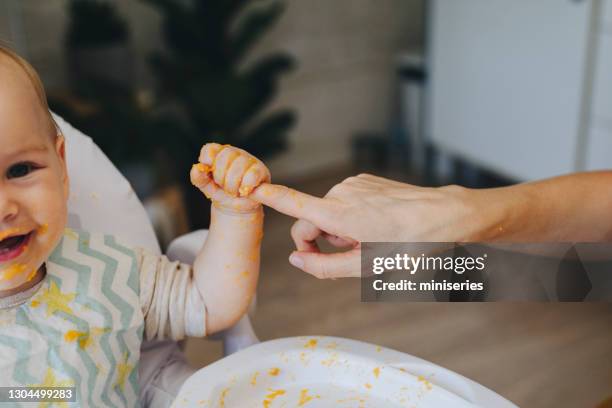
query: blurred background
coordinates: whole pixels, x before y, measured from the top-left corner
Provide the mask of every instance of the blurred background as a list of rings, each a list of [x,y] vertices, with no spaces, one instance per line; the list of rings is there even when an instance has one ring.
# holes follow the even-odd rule
[[[612,168],[612,0],[285,0],[1,0],[0,5],[0,41],[8,44],[34,65],[44,81],[52,109],[93,139],[128,178],[148,209],[163,247],[180,234],[209,225],[209,206],[188,182],[188,171],[203,143],[213,141],[241,146],[262,158],[270,167],[274,181],[320,196],[348,176],[364,171],[420,185],[459,184],[477,188],[512,184],[571,172]],[[524,407],[594,407],[612,395],[612,307],[608,304],[361,304],[359,281],[318,281],[291,268],[286,259],[293,247],[288,238],[292,220],[268,210],[262,253],[262,273],[253,323],[261,340],[311,334],[343,336],[379,344],[422,357],[474,379]],[[186,347],[193,365],[205,365],[221,356],[219,343],[191,338]]]

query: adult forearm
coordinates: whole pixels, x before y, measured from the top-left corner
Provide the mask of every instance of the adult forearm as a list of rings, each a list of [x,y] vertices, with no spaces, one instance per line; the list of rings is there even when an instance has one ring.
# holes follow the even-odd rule
[[[474,191],[478,204],[482,209],[483,223],[477,240],[484,241],[537,242],[594,242],[612,240],[612,171],[580,173],[534,182],[521,184],[503,188]]]

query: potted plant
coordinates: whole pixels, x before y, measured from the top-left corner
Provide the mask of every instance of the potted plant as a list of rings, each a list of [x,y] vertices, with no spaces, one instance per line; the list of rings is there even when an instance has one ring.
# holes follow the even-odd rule
[[[129,31],[126,23],[118,14],[111,2],[99,0],[69,0],[69,23],[66,38],[66,46],[68,61],[71,77],[71,83],[75,86],[75,91],[80,92],[83,85],[93,78],[111,81],[128,85],[132,83],[131,54],[129,47]]]
[[[182,145],[191,161],[182,159],[172,161],[186,167],[177,168],[180,174],[188,174],[190,163],[197,158],[195,154],[204,142],[215,142],[238,146],[262,158],[269,157],[285,148],[287,134],[294,124],[297,117],[293,111],[286,109],[265,113],[266,107],[276,94],[280,77],[290,71],[295,65],[293,58],[282,52],[274,52],[247,63],[246,58],[253,47],[278,20],[284,10],[284,3],[280,1],[238,0],[142,0],[158,9],[161,15],[165,49],[151,55],[150,62],[159,83],[159,95],[156,99],[176,107],[180,114],[182,126],[178,133],[187,137]],[[193,227],[206,226],[208,212],[196,190],[190,186],[186,186],[187,204]]]

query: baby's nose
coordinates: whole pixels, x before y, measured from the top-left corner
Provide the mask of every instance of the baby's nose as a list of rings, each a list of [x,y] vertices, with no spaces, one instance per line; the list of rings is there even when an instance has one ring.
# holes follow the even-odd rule
[[[5,192],[0,189],[0,223],[8,222],[14,220],[17,216],[19,207],[15,200],[14,200]]]

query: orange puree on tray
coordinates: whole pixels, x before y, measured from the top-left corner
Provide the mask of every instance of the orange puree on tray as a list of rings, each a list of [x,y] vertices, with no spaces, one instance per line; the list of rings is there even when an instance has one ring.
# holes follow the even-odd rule
[[[304,348],[315,348],[317,346],[318,340],[316,339],[310,339],[304,346]]]
[[[300,398],[298,404],[299,407],[301,407],[315,398],[320,398],[320,396],[319,395],[313,396],[308,395],[309,390],[307,389],[302,389],[300,394]]]
[[[263,402],[263,407],[265,408],[269,408],[273,400],[278,397],[285,394],[285,390],[280,389],[278,390],[271,390],[270,388],[271,393],[267,395],[265,400]]]

